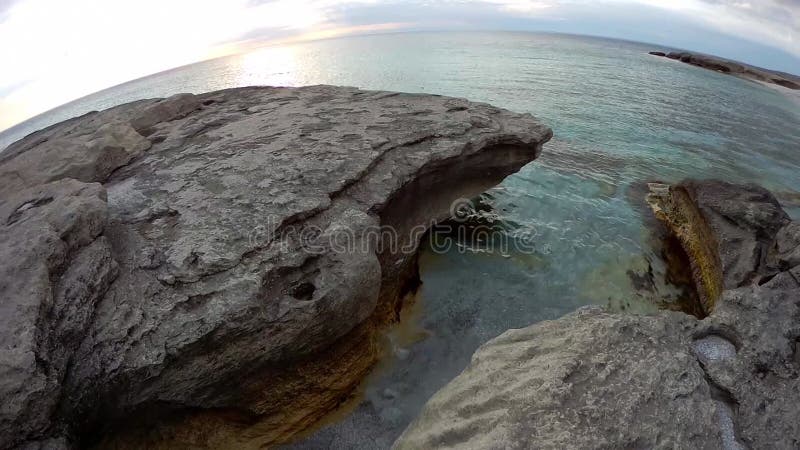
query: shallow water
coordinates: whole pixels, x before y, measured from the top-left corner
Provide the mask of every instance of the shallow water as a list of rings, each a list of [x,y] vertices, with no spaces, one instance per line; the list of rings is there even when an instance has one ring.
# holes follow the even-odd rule
[[[657,180],[671,183],[687,177],[720,178],[731,181],[759,183],[777,193],[787,211],[800,219],[800,106],[773,88],[646,54],[653,46],[616,41],[569,36],[523,33],[419,33],[339,39],[263,50],[180,68],[97,93],[0,135],[0,147],[36,128],[88,111],[140,98],[255,84],[298,85],[322,83],[459,96],[533,114],[554,128],[556,138],[545,146],[545,154],[491,191],[487,201],[501,218],[533,241],[533,252],[483,252],[462,246],[442,254],[427,248],[421,255],[423,285],[419,297],[417,326],[426,331],[422,340],[398,341],[393,358],[365,384],[363,401],[353,414],[296,444],[308,448],[387,448],[430,396],[465,367],[476,347],[506,330],[561,316],[583,305],[598,304],[633,311],[655,310],[657,297],[679,295],[675,289],[663,283],[664,265],[644,221],[649,219],[643,204],[643,182]],[[632,274],[640,277],[653,271],[651,290],[636,289]]]

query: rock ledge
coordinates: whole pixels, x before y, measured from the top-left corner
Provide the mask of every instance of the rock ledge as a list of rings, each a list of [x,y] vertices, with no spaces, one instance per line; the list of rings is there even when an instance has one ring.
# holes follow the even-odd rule
[[[377,336],[382,326],[394,319],[403,295],[414,288],[416,237],[411,231],[447,216],[450,203],[458,197],[476,195],[536,158],[552,132],[530,116],[453,98],[316,86],[301,88],[254,87],[134,102],[53,125],[12,144],[0,157],[0,321],[0,398],[0,449],[18,446],[69,447],[96,444],[97,436],[107,435],[103,446],[259,447],[284,441],[338,405],[360,381],[377,358]],[[393,226],[407,252],[375,246],[362,231],[376,226]],[[350,239],[344,252],[331,240],[344,229]],[[119,430],[139,430],[121,436]]]

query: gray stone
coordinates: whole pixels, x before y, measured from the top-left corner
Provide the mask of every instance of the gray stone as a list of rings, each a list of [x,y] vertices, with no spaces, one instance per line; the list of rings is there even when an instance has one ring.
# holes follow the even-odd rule
[[[776,251],[778,254],[778,264],[785,268],[791,268],[800,265],[800,224],[796,222],[792,222],[780,230],[776,237]]]
[[[105,191],[99,184],[86,184],[69,178],[16,192],[0,200],[0,254],[3,260],[0,266],[0,367],[0,447],[6,447],[20,438],[41,435],[48,431],[60,397],[61,386],[69,366],[74,361],[76,350],[88,329],[95,306],[115,277],[117,268],[112,258],[109,243],[100,235],[107,217]]]
[[[265,417],[272,426],[263,428],[261,446],[288,438],[346,398],[375,360],[373,337],[385,314],[389,321],[408,278],[415,274],[416,231],[447,215],[452,200],[478,194],[537,157],[552,132],[532,117],[458,99],[324,86],[301,88],[246,88],[134,102],[52,126],[11,145],[0,158],[0,256],[0,287],[2,291],[0,448],[58,438],[81,446],[119,422],[132,429],[130,420],[168,414],[174,418],[222,411],[248,418]],[[395,227],[407,252],[379,246],[366,231],[380,225]],[[199,426],[204,445],[222,447],[206,421]]]
[[[150,142],[137,133],[129,124],[111,122],[100,125],[97,129],[85,133],[53,136],[47,140],[7,161],[0,165],[0,192],[12,192],[28,187],[65,178],[72,178],[87,182],[104,182],[113,171],[139,156],[151,146]]]

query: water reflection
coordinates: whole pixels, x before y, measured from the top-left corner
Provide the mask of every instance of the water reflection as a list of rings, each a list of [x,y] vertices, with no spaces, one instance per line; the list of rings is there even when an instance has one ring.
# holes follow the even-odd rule
[[[236,78],[231,82],[238,86],[262,85],[283,86],[296,86],[301,84],[298,80],[298,74],[311,72],[310,68],[298,63],[298,50],[290,45],[285,47],[270,47],[264,48],[238,56],[230,62],[236,68],[233,72]]]

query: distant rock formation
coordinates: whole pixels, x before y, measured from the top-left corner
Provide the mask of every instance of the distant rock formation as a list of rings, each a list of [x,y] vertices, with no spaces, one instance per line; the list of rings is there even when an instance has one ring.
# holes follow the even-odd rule
[[[597,307],[587,307],[562,318],[507,332],[478,349],[468,369],[435,395],[395,444],[395,449],[482,448],[592,449],[609,448],[799,448],[800,436],[800,223],[791,221],[770,193],[754,185],[739,186],[717,181],[701,181],[672,186],[655,185],[649,202],[671,230],[676,232],[691,262],[696,281],[712,277],[720,283],[720,292],[708,291],[705,320],[679,312],[663,312],[652,315],[611,314]]]
[[[68,448],[97,444],[96,438],[107,435],[102,447],[257,447],[282,442],[340,405],[376,361],[378,331],[395,318],[403,295],[417,286],[416,239],[410,230],[449,216],[449,204],[458,197],[477,195],[536,158],[553,132],[531,116],[453,98],[317,86],[296,89],[256,87],[138,101],[76,118],[29,135],[0,154],[0,394],[0,448]],[[394,227],[401,242],[383,247],[375,246],[362,231],[382,225]],[[331,238],[343,230],[350,239],[343,250]]]
[[[779,85],[794,90],[800,90],[800,77],[759,68],[713,56],[686,52],[649,52],[649,54],[657,56],[665,57],[707,69],[716,71],[766,83]]]

